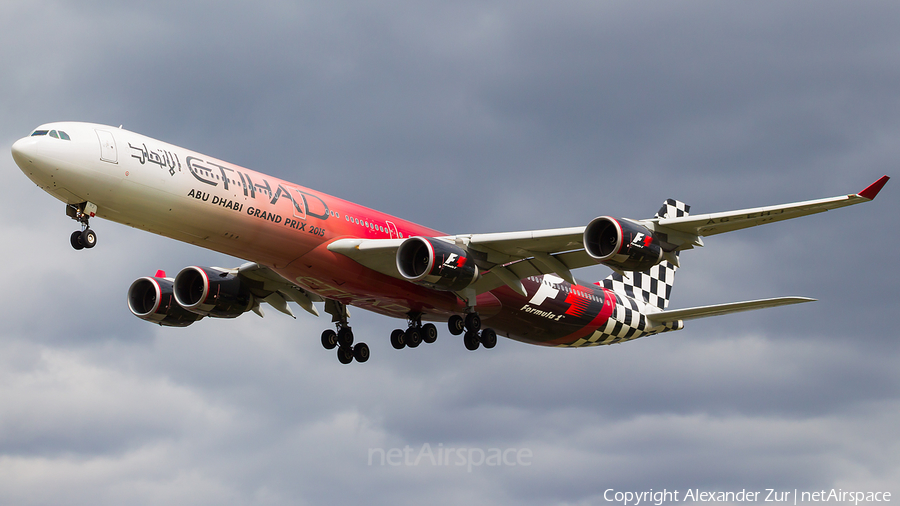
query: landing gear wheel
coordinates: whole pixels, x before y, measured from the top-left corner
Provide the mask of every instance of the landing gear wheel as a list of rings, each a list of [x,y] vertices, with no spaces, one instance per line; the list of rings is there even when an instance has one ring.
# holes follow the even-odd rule
[[[494,347],[497,342],[497,336],[495,331],[490,328],[485,328],[481,333],[480,337],[480,341],[486,349],[490,349]]]
[[[430,344],[435,342],[438,336],[438,332],[436,326],[430,323],[429,323],[422,326],[421,331],[422,339],[425,343]]]
[[[81,234],[80,240],[82,244],[86,248],[93,248],[97,242],[97,238],[96,233],[89,228],[86,228]]]
[[[337,352],[337,356],[340,363],[344,364],[348,364],[352,362],[354,356],[352,347],[346,346],[340,346]]]
[[[464,334],[464,343],[466,348],[470,351],[475,351],[479,346],[479,338],[477,332],[469,331]]]
[[[465,329],[468,331],[477,333],[481,327],[481,319],[478,313],[468,313],[465,318]]]
[[[334,349],[337,345],[337,335],[335,331],[330,329],[326,329],[321,336],[321,341],[324,348],[329,350]]]
[[[359,343],[354,346],[352,350],[353,356],[357,362],[362,363],[367,361],[369,357],[369,350],[368,346],[364,343]]]
[[[84,248],[84,244],[81,241],[82,232],[76,230],[71,234],[70,239],[71,246],[76,250],[80,250]]]
[[[343,327],[338,330],[337,336],[337,341],[341,347],[345,347],[349,348],[353,343],[354,338],[352,331],[350,327]]]
[[[458,315],[452,315],[448,321],[449,330],[452,335],[458,335],[462,334],[465,330],[465,326],[463,318]]]
[[[405,337],[405,332],[400,329],[395,329],[391,334],[390,342],[392,346],[396,349],[400,349],[404,348],[406,344]]]
[[[420,329],[416,327],[410,327],[405,333],[405,339],[406,345],[412,348],[416,348],[422,341],[422,334]]]

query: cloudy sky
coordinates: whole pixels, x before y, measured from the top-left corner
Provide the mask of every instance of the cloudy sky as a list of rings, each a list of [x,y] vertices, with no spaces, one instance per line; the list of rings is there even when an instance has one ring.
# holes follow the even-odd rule
[[[373,352],[369,363],[343,366],[318,343],[327,318],[246,315],[231,321],[205,320],[185,329],[159,328],[131,316],[124,295],[134,278],[191,264],[234,266],[242,261],[98,220],[99,247],[77,253],[67,243],[74,224],[60,203],[34,186],[6,155],[0,157],[6,198],[0,254],[6,278],[0,314],[0,504],[187,505],[402,504],[605,505],[604,490],[844,490],[900,493],[900,378],[897,321],[898,182],[892,181],[873,203],[718,237],[682,257],[672,308],[785,295],[814,296],[816,303],[689,322],[685,330],[610,347],[576,350],[544,349],[502,339],[495,349],[470,352],[444,330],[436,344],[396,352],[388,343],[388,332],[402,323],[355,309],[351,323]],[[44,121],[86,120],[127,128],[453,233],[489,232],[583,225],[597,215],[650,218],[666,197],[679,198],[701,213],[855,193],[885,173],[895,176],[900,153],[900,5],[895,2],[577,2],[216,2],[5,1],[0,9],[0,143],[6,148]],[[383,465],[369,453],[409,447],[415,454],[452,448],[525,451],[523,465]],[[608,274],[598,266],[576,274],[591,282]]]

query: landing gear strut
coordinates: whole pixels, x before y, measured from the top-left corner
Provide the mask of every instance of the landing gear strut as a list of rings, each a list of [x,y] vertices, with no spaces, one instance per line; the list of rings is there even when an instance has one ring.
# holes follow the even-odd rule
[[[366,362],[370,355],[368,346],[361,342],[354,345],[354,338],[352,330],[348,323],[349,315],[346,305],[336,300],[328,299],[325,305],[325,311],[332,315],[332,320],[336,325],[337,331],[328,329],[322,333],[321,340],[323,347],[330,350],[336,347],[338,360],[343,364],[348,364],[355,360],[361,363]]]
[[[401,349],[405,347],[416,348],[423,342],[430,344],[436,341],[438,334],[436,326],[430,323],[422,324],[421,319],[422,313],[412,312],[408,314],[408,326],[407,330],[397,329],[391,333],[391,344],[396,349]]]
[[[72,233],[70,237],[70,243],[74,249],[79,250],[86,248],[93,248],[97,242],[97,236],[95,232],[89,228],[89,219],[96,213],[97,207],[94,203],[86,202],[81,204],[67,206],[67,215],[81,224],[81,230],[77,230]]]

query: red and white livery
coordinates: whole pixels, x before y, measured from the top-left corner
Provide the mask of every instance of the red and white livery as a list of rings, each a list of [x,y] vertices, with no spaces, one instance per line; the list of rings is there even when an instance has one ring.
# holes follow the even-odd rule
[[[43,125],[11,147],[14,161],[34,183],[66,204],[67,214],[82,225],[69,238],[74,249],[94,248],[98,235],[89,227],[91,217],[103,218],[244,259],[247,263],[235,268],[189,266],[170,279],[162,272],[136,280],[128,290],[128,307],[138,317],[164,326],[187,326],[204,317],[232,318],[251,310],[261,315],[262,302],[292,316],[289,301],[318,316],[317,303],[323,303],[336,328],[323,331],[321,344],[336,351],[340,362],[367,361],[369,346],[354,341],[347,306],[355,306],[408,322],[389,336],[394,348],[415,347],[438,338],[437,322],[447,322],[451,334],[462,335],[467,349],[494,348],[498,336],[546,346],[579,347],[616,343],[683,328],[684,320],[811,301],[802,297],[785,297],[674,310],[667,309],[681,251],[703,245],[703,237],[871,201],[889,179],[886,175],[858,193],[810,201],[702,215],[690,215],[688,205],[668,199],[653,218],[639,220],[601,216],[584,226],[504,233],[451,235],[304,187],[119,128],[87,123],[65,122]],[[597,263],[608,265],[614,273],[598,283],[577,282],[571,271]]]

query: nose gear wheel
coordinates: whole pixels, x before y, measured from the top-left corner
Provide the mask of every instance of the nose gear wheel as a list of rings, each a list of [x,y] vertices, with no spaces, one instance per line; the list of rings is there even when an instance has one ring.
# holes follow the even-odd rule
[[[67,205],[67,215],[82,224],[81,230],[74,231],[70,236],[70,243],[73,248],[77,250],[93,248],[97,242],[97,235],[89,226],[89,218],[97,211],[97,206],[89,202],[87,202],[77,205]]]

